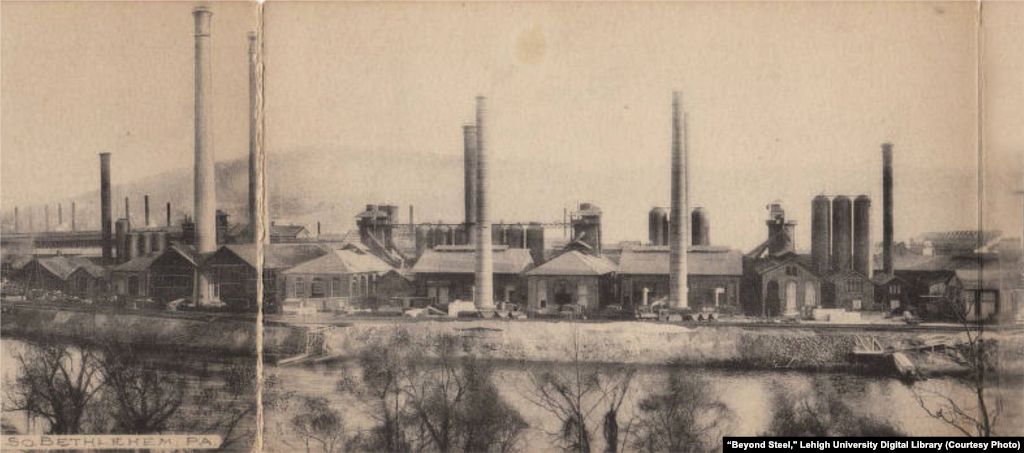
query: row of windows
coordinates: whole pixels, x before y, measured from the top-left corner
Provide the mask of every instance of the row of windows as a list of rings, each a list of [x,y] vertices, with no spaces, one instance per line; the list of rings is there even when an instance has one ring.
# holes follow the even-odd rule
[[[369,296],[372,292],[372,286],[376,279],[375,275],[357,275],[347,277],[347,284],[342,277],[334,277],[328,278],[314,277],[310,279],[303,277],[294,277],[287,280],[286,289],[288,297],[309,298],[344,297],[348,296],[363,297]]]

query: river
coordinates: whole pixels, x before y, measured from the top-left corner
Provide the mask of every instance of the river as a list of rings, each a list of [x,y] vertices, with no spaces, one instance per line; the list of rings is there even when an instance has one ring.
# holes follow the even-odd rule
[[[707,381],[707,391],[729,409],[730,416],[721,433],[740,436],[761,434],[768,428],[778,408],[779,400],[775,395],[789,395],[795,398],[813,394],[836,397],[854,413],[897,427],[909,435],[960,436],[956,429],[932,418],[918,405],[914,390],[931,391],[950,396],[965,407],[973,405],[973,389],[963,381],[949,377],[930,379],[909,385],[897,379],[837,373],[815,373],[788,371],[738,371],[692,368],[680,371],[689,378]],[[291,427],[291,420],[299,412],[301,397],[326,397],[331,407],[344,414],[346,431],[352,433],[370,428],[374,424],[370,409],[350,395],[336,392],[337,384],[345,369],[359,371],[356,363],[350,361],[284,367],[268,366],[265,370],[266,376],[278,383],[269,397],[287,400],[265,411],[265,450],[279,452],[305,451],[304,443]],[[520,446],[522,451],[540,452],[557,450],[557,445],[549,433],[558,431],[559,420],[522,396],[532,391],[529,376],[541,369],[564,371],[569,365],[510,362],[496,363],[493,379],[500,395],[529,425]],[[1020,379],[1014,379],[990,390],[1003,406],[998,427],[1003,435],[1024,435],[1024,412]],[[619,417],[622,425],[637,412],[637,403],[652,389],[657,389],[672,371],[669,367],[647,366],[639,368]],[[242,358],[226,360],[208,357],[194,357],[183,372],[192,375],[191,384],[200,388],[221,385],[217,379],[210,379],[233,361],[249,360]],[[0,367],[5,380],[13,378],[18,371],[12,361],[13,351],[25,345],[22,341],[4,337],[0,342]],[[38,424],[29,429],[22,414],[4,414],[3,419],[23,432],[45,430]],[[594,431],[594,452],[602,449],[600,428]],[[169,356],[168,361],[180,360]]]

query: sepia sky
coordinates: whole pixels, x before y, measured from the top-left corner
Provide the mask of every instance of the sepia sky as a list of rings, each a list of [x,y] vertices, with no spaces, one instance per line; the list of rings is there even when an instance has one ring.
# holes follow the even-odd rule
[[[810,198],[819,193],[873,196],[875,239],[881,239],[881,142],[895,143],[897,238],[927,230],[976,227],[978,190],[977,4],[971,3],[863,3],[503,4],[298,4],[269,2],[266,6],[267,107],[271,150],[343,145],[378,152],[384,159],[392,149],[455,155],[461,152],[461,124],[472,120],[474,94],[486,94],[491,105],[494,219],[557,219],[563,206],[588,199],[604,207],[606,236],[615,239],[646,239],[646,210],[669,204],[670,91],[682,90],[689,120],[692,204],[710,208],[713,240],[747,249],[764,238],[765,204],[779,198],[798,223],[798,245],[809,245]],[[539,188],[517,184],[525,176],[501,171],[501,159],[523,159],[539,167],[580,168],[580,178],[598,175],[609,182],[604,189],[574,178],[572,171],[550,178],[564,199],[531,197]],[[1005,150],[990,171],[1020,181],[1024,141],[1018,136],[1004,140]],[[1002,112],[1014,119],[999,128],[1024,125],[1024,99],[1018,62],[1015,82],[999,100],[1011,106]],[[1019,232],[1020,202],[998,225]],[[1020,5],[992,19],[1020,22]],[[1008,54],[1019,61],[1024,54],[1016,43]]]
[[[335,149],[339,158],[370,151],[382,161],[408,154],[461,156],[461,125],[473,119],[473,96],[487,95],[491,110],[493,219],[555,221],[575,201],[593,201],[605,210],[605,238],[646,240],[646,212],[653,206],[668,206],[671,91],[681,90],[689,121],[691,204],[710,209],[713,242],[748,249],[764,239],[765,204],[779,198],[798,227],[798,247],[809,247],[810,199],[819,193],[873,196],[873,240],[881,240],[881,142],[895,143],[897,240],[928,230],[978,227],[978,5],[972,2],[744,3],[324,3],[270,2],[264,4],[267,152],[285,154],[306,149]],[[145,177],[192,163],[192,3],[28,4],[0,3],[0,192],[5,206],[95,190],[98,151],[115,151],[114,174]],[[1024,106],[1024,4],[986,4],[986,51],[984,104],[986,113],[986,226],[1021,231],[1021,199],[1011,193],[1022,185]],[[245,32],[253,27],[254,5],[214,3],[213,26],[215,111],[214,142],[218,160],[243,156],[247,150]],[[417,212],[461,212],[461,186],[453,186],[447,207],[429,198],[364,200],[417,205]],[[509,161],[528,162],[539,170],[560,169],[543,179],[552,187],[539,190],[535,179],[501,169]],[[382,174],[378,193],[388,199],[389,188],[403,184],[403,175]],[[532,195],[539,192],[565,194],[555,198]],[[336,181],[339,196],[344,196],[345,181]]]

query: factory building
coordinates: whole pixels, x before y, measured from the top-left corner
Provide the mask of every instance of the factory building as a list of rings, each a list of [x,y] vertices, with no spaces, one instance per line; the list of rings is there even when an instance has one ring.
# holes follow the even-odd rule
[[[594,253],[589,253],[576,249],[570,249],[524,274],[527,281],[528,291],[528,305],[530,309],[540,312],[557,312],[562,305],[572,304],[587,310],[597,310],[615,300],[616,278],[616,264]]]
[[[297,265],[280,273],[280,280],[278,286],[283,312],[296,311],[303,308],[313,308],[318,311],[337,311],[356,306],[377,306],[377,301],[370,303],[369,299],[375,299],[377,280],[393,268],[368,252],[354,247],[340,250],[333,250],[322,256]]]
[[[256,244],[244,244],[242,245],[224,245],[219,249],[202,264],[202,272],[210,285],[209,290],[212,304],[223,304],[240,311],[255,311],[257,278],[260,265],[256,253]],[[270,244],[263,247],[262,277],[265,309],[275,313],[279,307],[279,291],[277,287],[282,272],[298,265],[320,257],[330,252],[326,248],[318,244]]]
[[[743,266],[744,274],[741,292],[743,310],[747,315],[762,316],[794,316],[805,315],[811,310],[822,305],[822,278],[814,270],[813,260],[797,254],[795,250],[795,222],[786,220],[784,209],[778,201],[768,205],[769,217],[767,221],[768,239],[746,255]]]
[[[112,290],[114,294],[131,297],[150,297],[152,293],[152,281],[151,277],[152,263],[159,257],[161,253],[151,253],[139,256],[129,261],[113,266],[109,268],[109,276]]]
[[[103,267],[87,259],[78,261],[78,267],[67,276],[64,292],[80,298],[94,298],[104,294],[108,291],[107,272]]]
[[[156,301],[165,303],[181,299],[190,299],[194,293],[195,276],[200,270],[200,266],[209,255],[200,254],[193,245],[173,244],[155,258],[150,264],[151,295]]]
[[[690,307],[695,310],[716,310],[722,313],[740,313],[740,287],[743,274],[743,258],[741,253],[724,247],[694,245],[689,247],[687,255],[687,284]],[[637,246],[624,249],[618,268],[620,286],[619,303],[623,306],[647,306],[667,301],[669,276],[669,246]]]
[[[473,246],[438,246],[426,251],[410,270],[415,277],[417,294],[426,296],[441,306],[455,300],[469,301],[474,299],[476,250]],[[533,267],[532,255],[528,249],[513,249],[503,245],[492,245],[493,273],[493,300],[522,304],[527,301],[525,283],[521,277],[522,273]]]

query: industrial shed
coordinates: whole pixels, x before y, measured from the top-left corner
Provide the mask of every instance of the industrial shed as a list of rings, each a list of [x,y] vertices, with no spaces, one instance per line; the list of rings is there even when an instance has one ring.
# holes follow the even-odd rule
[[[841,308],[852,311],[884,310],[885,306],[875,303],[875,286],[870,278],[852,269],[846,269],[831,274],[825,279],[822,285],[823,305],[827,308]]]
[[[279,292],[284,304],[297,303],[305,305],[312,304],[318,311],[328,311],[339,310],[357,304],[362,304],[365,300],[375,296],[377,279],[393,269],[372,254],[357,249],[347,248],[340,250],[334,250],[322,256],[298,265],[280,273]]]
[[[811,269],[810,261],[791,252],[780,257],[758,258],[748,258],[744,260],[744,274],[741,299],[744,314],[760,316],[796,316],[821,305],[822,280]]]
[[[614,281],[616,265],[607,259],[575,250],[569,250],[525,274],[527,279],[529,308],[541,312],[557,311],[560,306],[567,304],[575,304],[590,310],[599,309],[602,305],[614,300]]]
[[[191,299],[194,295],[194,280],[200,266],[207,257],[197,252],[194,246],[178,244],[173,244],[150,263],[151,296],[158,302],[168,302],[180,299]]]
[[[687,282],[689,306],[695,310],[712,309],[727,313],[740,312],[740,287],[743,274],[743,257],[740,252],[719,246],[689,246],[687,254]],[[648,305],[668,296],[670,246],[635,246],[625,250],[619,262],[618,270],[620,285],[620,303],[624,306],[637,306]]]
[[[475,281],[475,265],[476,255],[474,247],[469,245],[437,246],[424,252],[412,269],[416,279],[416,294],[434,299],[437,304],[444,305],[456,299],[469,301],[473,300],[473,288]],[[520,274],[532,268],[533,260],[529,249],[513,249],[503,245],[494,245],[492,257],[493,261],[494,294],[495,300],[522,304],[526,302],[525,286]]]
[[[140,256],[121,264],[111,267],[109,271],[112,291],[116,294],[132,297],[148,297],[152,295],[151,280],[151,269],[152,263],[160,256],[159,252]]]
[[[203,272],[207,273],[212,288],[211,297],[216,301],[218,300],[237,310],[256,310],[256,292],[257,270],[260,266],[256,256],[256,244],[224,245],[202,264]],[[263,269],[262,275],[264,295],[264,303],[268,311],[277,311],[279,302],[277,285],[280,273],[297,265],[308,262],[327,254],[329,250],[317,244],[304,243],[286,244],[264,244]]]
[[[79,266],[69,274],[65,284],[65,293],[71,294],[78,297],[89,298],[100,296],[108,291],[107,271],[101,266],[90,261],[86,258],[76,258],[72,259]]]

